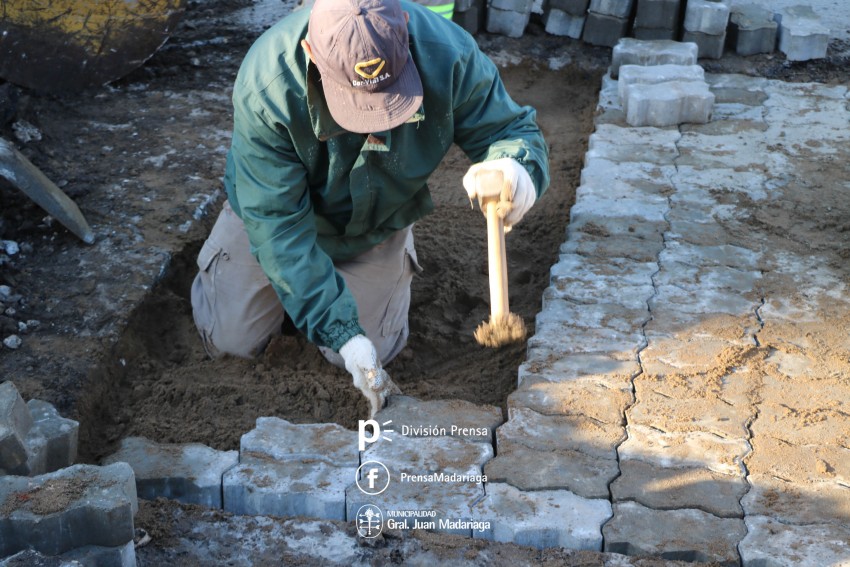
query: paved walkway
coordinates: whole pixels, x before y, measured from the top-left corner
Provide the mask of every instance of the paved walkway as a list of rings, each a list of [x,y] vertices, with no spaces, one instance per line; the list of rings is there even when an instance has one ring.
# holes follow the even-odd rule
[[[850,565],[850,291],[847,287],[848,137],[848,88],[789,83],[726,75],[707,77],[718,100],[710,124],[667,129],[627,127],[617,102],[616,82],[605,79],[596,131],[592,136],[561,259],[554,267],[518,390],[509,399],[510,419],[499,431],[496,459],[484,468],[523,490],[562,489],[612,503],[613,517],[602,524],[606,551],[753,565]],[[554,474],[534,475],[537,466]]]

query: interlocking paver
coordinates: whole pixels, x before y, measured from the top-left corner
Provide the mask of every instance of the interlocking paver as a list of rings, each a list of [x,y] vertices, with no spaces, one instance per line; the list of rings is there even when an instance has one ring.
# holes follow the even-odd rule
[[[532,546],[540,548],[558,546],[574,549],[600,550],[602,546],[601,526],[611,515],[611,506],[607,499],[584,499],[565,490],[523,492],[507,484],[491,483],[487,485],[487,496],[475,505],[473,517],[482,521],[491,521],[491,530],[473,533],[472,537]]]

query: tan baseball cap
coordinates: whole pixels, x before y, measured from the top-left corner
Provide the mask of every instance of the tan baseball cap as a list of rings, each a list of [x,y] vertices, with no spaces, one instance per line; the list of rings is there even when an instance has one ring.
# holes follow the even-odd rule
[[[392,129],[408,120],[421,107],[423,90],[420,78],[409,51],[407,21],[398,0],[316,0],[309,19],[308,40],[314,60],[322,77],[322,86],[329,111],[339,125],[350,132],[371,133]]]

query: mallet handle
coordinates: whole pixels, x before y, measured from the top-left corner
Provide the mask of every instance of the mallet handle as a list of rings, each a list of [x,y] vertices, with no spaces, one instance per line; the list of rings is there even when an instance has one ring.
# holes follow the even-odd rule
[[[488,260],[491,310],[491,321],[506,316],[510,313],[509,307],[507,270],[504,229],[504,222],[498,211],[499,198],[494,198],[484,202],[487,222],[488,240]]]

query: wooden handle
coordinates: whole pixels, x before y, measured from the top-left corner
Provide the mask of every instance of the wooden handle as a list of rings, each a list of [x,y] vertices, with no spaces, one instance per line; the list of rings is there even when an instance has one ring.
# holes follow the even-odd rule
[[[488,242],[488,260],[491,310],[491,321],[509,315],[508,286],[504,229],[504,222],[498,211],[499,199],[495,198],[485,201],[485,210],[487,222]]]

